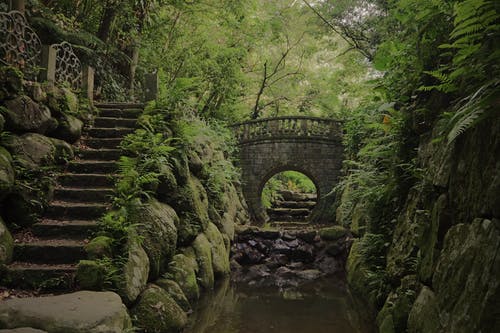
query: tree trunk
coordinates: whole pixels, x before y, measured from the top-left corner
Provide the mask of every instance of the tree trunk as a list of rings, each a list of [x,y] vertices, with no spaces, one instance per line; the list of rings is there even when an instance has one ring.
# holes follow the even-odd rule
[[[101,39],[102,41],[107,42],[109,38],[110,30],[111,32],[111,27],[113,23],[117,13],[117,8],[116,10],[117,5],[112,1],[108,1],[106,4],[102,20],[101,21],[97,35],[97,37]]]
[[[139,60],[139,46],[137,42],[133,45],[133,47],[131,60],[130,67],[130,71],[129,75],[130,77],[130,82],[129,91],[130,97],[134,97],[135,93],[135,78]]]

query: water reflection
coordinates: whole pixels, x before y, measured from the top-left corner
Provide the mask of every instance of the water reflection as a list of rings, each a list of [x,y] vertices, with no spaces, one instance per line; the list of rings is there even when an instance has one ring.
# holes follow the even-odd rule
[[[228,280],[223,282],[215,291],[206,295],[199,303],[190,320],[190,324],[184,333],[262,333],[266,332],[285,333],[371,333],[375,331],[371,323],[370,312],[360,301],[353,297],[343,283],[334,281],[315,282],[298,290],[282,290],[245,287],[232,285]]]

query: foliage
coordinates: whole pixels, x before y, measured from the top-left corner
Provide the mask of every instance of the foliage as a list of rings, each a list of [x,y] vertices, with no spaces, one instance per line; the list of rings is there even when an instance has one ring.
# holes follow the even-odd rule
[[[274,202],[283,198],[278,192],[282,190],[287,190],[304,193],[316,193],[317,191],[316,187],[312,180],[302,173],[295,171],[284,171],[275,175],[268,180],[264,186],[261,197],[263,207],[270,208]]]

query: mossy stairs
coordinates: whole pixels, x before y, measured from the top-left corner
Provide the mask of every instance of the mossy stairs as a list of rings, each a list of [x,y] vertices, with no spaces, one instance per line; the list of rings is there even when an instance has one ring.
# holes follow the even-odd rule
[[[14,262],[6,267],[4,272],[0,272],[2,284],[22,289],[67,290],[76,288],[74,277],[78,262],[87,257],[84,247],[97,228],[97,221],[110,206],[114,182],[113,175],[116,171],[116,163],[121,154],[119,145],[125,135],[134,131],[138,116],[143,112],[143,106],[139,104],[128,104],[115,103],[97,105],[100,111],[93,124],[79,142],[75,160],[68,163],[65,171],[57,176],[57,186],[54,192],[54,197],[43,217],[29,229],[15,235]]]

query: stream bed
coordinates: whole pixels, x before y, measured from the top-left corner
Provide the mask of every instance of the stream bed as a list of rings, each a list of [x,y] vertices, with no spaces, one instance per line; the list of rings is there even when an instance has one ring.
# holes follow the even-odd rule
[[[281,290],[277,287],[265,288],[232,283],[228,280],[224,281],[212,292],[208,293],[200,301],[190,318],[190,323],[184,333],[313,333],[369,333],[376,332],[373,317],[368,307],[350,293],[344,281],[331,277],[312,282],[299,288]]]

